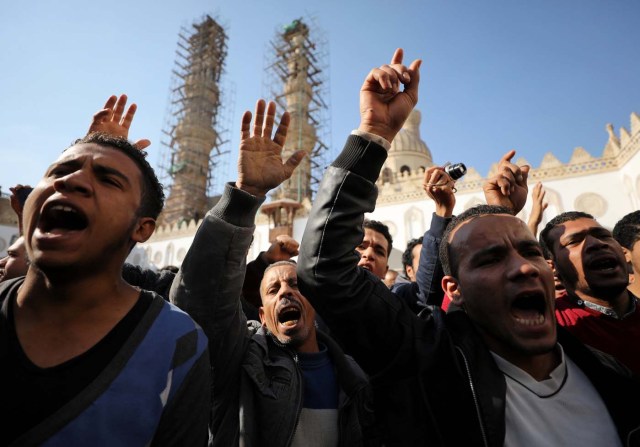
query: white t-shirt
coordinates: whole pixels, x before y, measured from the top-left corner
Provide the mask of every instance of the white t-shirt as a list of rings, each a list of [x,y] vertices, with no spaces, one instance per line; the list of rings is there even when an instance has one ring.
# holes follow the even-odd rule
[[[602,399],[590,381],[575,363],[565,356],[562,347],[558,344],[561,357],[561,364],[552,371],[549,378],[538,382],[526,372],[492,352],[498,366],[505,376],[507,386],[506,399],[506,427],[505,446],[576,446],[583,447],[622,446],[616,428]]]

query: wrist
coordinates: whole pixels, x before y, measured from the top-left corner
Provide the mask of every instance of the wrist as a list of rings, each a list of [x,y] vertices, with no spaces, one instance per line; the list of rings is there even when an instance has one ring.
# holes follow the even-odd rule
[[[435,211],[436,215],[440,216],[441,217],[448,218],[452,216],[453,214],[453,209],[446,206],[440,206],[436,205],[436,209]]]
[[[252,195],[256,197],[265,197],[268,190],[266,191],[262,189],[254,187],[244,184],[240,181],[236,181],[235,184],[236,188],[237,188]]]
[[[357,130],[360,132],[371,134],[382,138],[390,144],[393,140],[397,132],[393,130],[386,126],[377,126],[364,123],[361,122]]]

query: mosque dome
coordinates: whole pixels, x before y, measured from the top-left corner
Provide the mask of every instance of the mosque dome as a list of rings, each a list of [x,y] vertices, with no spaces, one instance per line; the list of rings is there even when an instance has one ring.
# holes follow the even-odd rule
[[[390,174],[401,175],[408,173],[418,173],[430,166],[433,165],[432,155],[426,143],[421,139],[420,134],[421,113],[415,108],[406,121],[403,127],[398,133],[394,139],[389,150],[388,157],[383,168],[387,181],[391,181]]]

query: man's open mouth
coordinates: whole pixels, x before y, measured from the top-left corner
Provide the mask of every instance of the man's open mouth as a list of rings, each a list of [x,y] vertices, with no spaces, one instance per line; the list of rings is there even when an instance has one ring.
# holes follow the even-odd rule
[[[545,322],[546,318],[545,316],[547,307],[545,296],[542,292],[527,292],[516,297],[511,306],[511,313],[517,322],[524,325],[529,326],[541,325]]]
[[[614,269],[618,267],[619,263],[616,258],[609,256],[601,257],[591,261],[588,264],[588,269],[590,270],[605,271],[609,271]]]
[[[300,309],[296,306],[288,306],[278,311],[278,320],[279,324],[288,327],[292,327],[296,325],[301,317],[301,313]]]
[[[38,222],[38,228],[44,233],[72,231],[79,231],[85,229],[88,225],[88,219],[80,210],[67,204],[53,204],[45,207]]]

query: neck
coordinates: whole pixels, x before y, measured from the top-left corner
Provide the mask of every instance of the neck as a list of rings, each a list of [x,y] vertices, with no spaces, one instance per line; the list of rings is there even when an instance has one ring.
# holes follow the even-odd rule
[[[561,363],[561,357],[557,346],[547,353],[532,355],[506,355],[500,352],[495,352],[509,362],[526,372],[537,381],[541,381],[549,378],[551,372]]]
[[[81,317],[83,313],[102,309],[107,314],[122,311],[121,307],[130,308],[137,298],[139,292],[122,279],[120,272],[115,276],[107,267],[104,271],[94,274],[69,276],[65,274],[44,273],[32,265],[28,270],[25,280],[18,293],[17,300],[18,308],[29,310],[37,314],[66,319]]]

